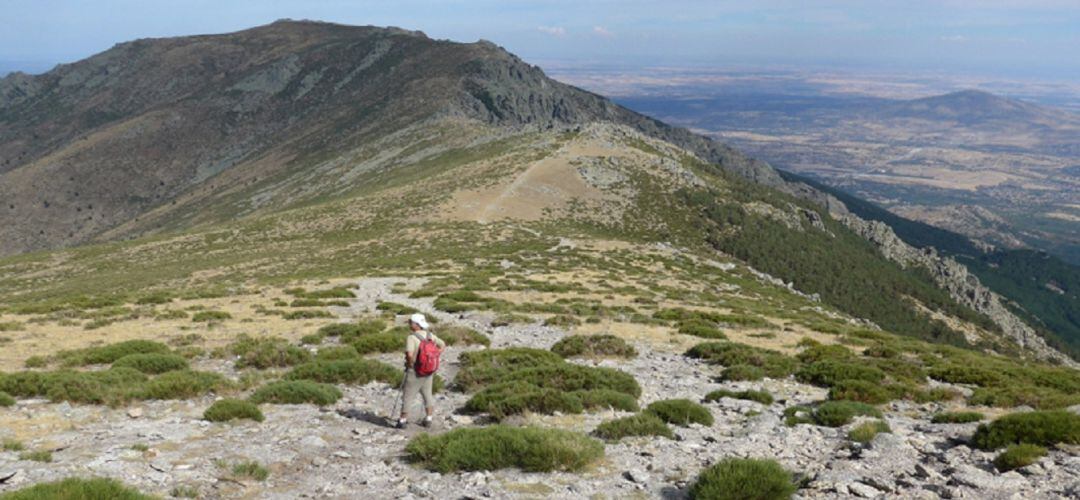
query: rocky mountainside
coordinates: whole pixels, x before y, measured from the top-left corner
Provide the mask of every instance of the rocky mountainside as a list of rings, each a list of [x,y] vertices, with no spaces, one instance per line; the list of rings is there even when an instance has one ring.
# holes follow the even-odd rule
[[[202,222],[213,221],[209,208],[236,191],[275,193],[274,181],[330,157],[345,156],[358,147],[427,120],[457,116],[501,126],[543,128],[610,120],[672,142],[745,175],[775,185],[783,184],[775,171],[724,146],[624,109],[601,97],[548,79],[541,71],[487,41],[465,44],[429,39],[421,33],[395,29],[285,21],[232,34],[132,41],[36,77],[17,73],[0,80],[0,199],[6,200],[0,227],[0,255],[54,248],[88,241],[134,236],[176,221],[185,210],[199,210]],[[281,197],[277,205],[297,202],[294,197]],[[334,186],[309,187],[309,191],[326,191]],[[139,220],[153,211],[152,221]]]

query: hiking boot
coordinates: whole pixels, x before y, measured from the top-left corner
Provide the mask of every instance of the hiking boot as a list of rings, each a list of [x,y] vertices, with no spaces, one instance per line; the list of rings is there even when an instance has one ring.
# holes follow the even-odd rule
[[[404,429],[406,428],[408,423],[407,420],[398,420],[396,427],[398,429]]]
[[[425,417],[422,422],[421,425],[424,427],[429,428],[433,425],[433,421],[432,417]]]

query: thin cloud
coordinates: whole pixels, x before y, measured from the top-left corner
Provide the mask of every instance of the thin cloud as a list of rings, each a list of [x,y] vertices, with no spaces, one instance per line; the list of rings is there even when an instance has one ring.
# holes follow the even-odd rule
[[[943,36],[940,38],[942,41],[956,43],[963,43],[968,40],[966,36],[960,35],[950,35],[948,36]]]
[[[546,34],[557,37],[562,37],[566,35],[566,31],[564,27],[550,26],[538,26],[537,29],[539,31]]]
[[[597,25],[593,27],[593,33],[598,36],[609,38],[614,36],[614,33],[602,26]]]

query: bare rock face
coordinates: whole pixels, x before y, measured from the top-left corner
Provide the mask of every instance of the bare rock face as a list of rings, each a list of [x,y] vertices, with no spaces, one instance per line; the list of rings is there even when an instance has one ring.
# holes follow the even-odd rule
[[[918,249],[901,240],[889,226],[879,221],[868,221],[849,213],[844,215],[834,214],[840,221],[875,245],[885,257],[905,267],[920,266],[928,270],[938,286],[947,291],[954,300],[988,317],[999,326],[1007,338],[1039,359],[1056,361],[1076,368],[1077,364],[1064,354],[1051,347],[1028,325],[1005,307],[1002,297],[986,286],[962,264],[949,257],[942,257],[931,247]]]

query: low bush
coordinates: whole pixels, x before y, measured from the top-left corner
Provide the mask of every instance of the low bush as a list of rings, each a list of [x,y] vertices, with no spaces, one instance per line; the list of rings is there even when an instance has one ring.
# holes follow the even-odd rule
[[[365,335],[358,338],[351,344],[359,354],[399,352],[404,353],[406,342],[406,335],[401,329],[392,329],[385,332]]]
[[[1035,463],[1047,453],[1047,449],[1042,446],[1031,444],[1015,444],[1009,446],[1000,454],[995,458],[993,462],[996,468],[1001,472],[1005,472],[1024,467]]]
[[[321,383],[362,385],[375,381],[396,385],[400,384],[403,376],[403,370],[379,361],[364,359],[344,359],[329,361],[317,361],[297,366],[284,376],[286,380],[307,380]]]
[[[291,311],[282,315],[282,318],[286,320],[297,320],[323,318],[332,318],[335,316],[326,310],[318,309],[301,309],[299,310]]]
[[[654,413],[643,412],[635,415],[606,421],[598,425],[592,434],[607,441],[617,441],[625,437],[634,436],[659,436],[674,439],[674,434],[670,427]]]
[[[492,319],[490,325],[493,327],[508,326],[512,324],[524,324],[531,323],[534,321],[532,317],[520,314],[506,313],[508,314],[501,314]]]
[[[728,367],[739,365],[746,365],[759,368],[765,376],[773,378],[783,378],[795,372],[799,364],[797,360],[778,352],[730,342],[707,342],[694,346],[685,354],[692,358],[701,359],[711,364],[718,364]]]
[[[341,337],[344,343],[364,335],[379,333],[384,331],[388,328],[386,322],[380,319],[367,319],[354,323],[336,323],[324,326],[319,329],[317,333],[332,337]]]
[[[103,346],[92,347],[70,351],[61,351],[56,355],[63,365],[68,367],[101,364],[110,364],[123,357],[133,354],[166,353],[170,348],[166,345],[158,342],[143,340],[131,340]]]
[[[300,338],[300,344],[305,345],[317,345],[321,344],[325,339],[325,335],[318,333],[311,334],[305,335]]]
[[[584,390],[574,391],[567,393],[579,399],[585,409],[612,409],[624,411],[638,411],[639,407],[636,398],[628,394],[618,391],[603,389],[598,389],[594,390]]]
[[[460,360],[460,370],[454,382],[466,390],[471,391],[489,384],[510,380],[509,375],[513,371],[531,367],[557,365],[564,364],[564,360],[556,354],[546,350],[526,348],[507,348],[468,352],[462,353]]]
[[[559,314],[546,318],[543,322],[543,326],[548,326],[562,328],[567,328],[580,325],[581,321],[577,317],[563,314]]]
[[[710,427],[714,421],[713,416],[708,408],[687,399],[670,399],[653,402],[646,407],[645,412],[655,414],[662,420],[668,423],[687,427],[690,423],[695,423]]]
[[[513,381],[490,386],[474,394],[466,403],[464,409],[469,412],[478,413],[487,413],[499,420],[511,415],[521,414],[527,411],[546,414],[557,412],[572,414],[580,413],[585,409],[580,399],[566,392],[556,389],[540,387],[520,381]]]
[[[864,403],[845,401],[827,401],[816,408],[814,414],[815,421],[820,425],[832,427],[839,427],[848,424],[857,416],[868,416],[882,418],[882,413],[878,409],[870,405]]]
[[[726,367],[721,373],[720,380],[725,381],[755,381],[764,379],[766,375],[765,371],[761,367],[743,364]]]
[[[395,315],[407,315],[419,312],[419,310],[415,308],[394,302],[382,301],[375,306],[377,310],[391,313]]]
[[[125,367],[134,369],[147,374],[159,374],[171,371],[188,369],[189,365],[186,359],[176,354],[156,353],[147,353],[145,354],[133,354],[125,356],[113,362],[112,367]]]
[[[689,498],[696,500],[778,500],[787,499],[798,490],[793,480],[793,476],[774,460],[727,458],[702,471],[689,490]]]
[[[843,360],[852,360],[855,356],[854,352],[842,345],[826,345],[818,343],[805,349],[796,355],[796,358],[803,363],[809,364],[826,359]]]
[[[21,442],[9,439],[5,439],[0,443],[0,447],[3,451],[12,452],[17,452],[22,451],[25,449],[23,444]]]
[[[955,400],[963,396],[957,389],[946,387],[935,387],[924,390],[917,390],[913,395],[912,399],[918,403],[938,402]]]
[[[315,361],[331,361],[349,359],[357,359],[361,357],[353,346],[349,345],[344,345],[342,346],[332,346],[319,349],[315,357]]]
[[[25,361],[23,365],[27,368],[42,368],[47,366],[49,362],[47,358],[43,356],[37,355],[28,357]]]
[[[268,384],[256,390],[249,399],[252,403],[259,404],[267,403],[276,404],[302,404],[309,403],[321,406],[332,404],[342,397],[342,392],[332,385],[314,382],[307,380],[285,380]]]
[[[932,417],[931,422],[939,424],[944,423],[952,424],[977,422],[985,419],[985,415],[981,413],[972,411],[964,411],[962,412],[945,412],[936,414]]]
[[[876,435],[880,433],[888,433],[892,431],[886,422],[879,420],[875,420],[861,423],[849,431],[848,438],[854,442],[863,443],[867,443],[873,440]]]
[[[264,421],[264,416],[256,404],[249,401],[234,399],[222,399],[215,402],[208,408],[204,412],[203,419],[214,422],[222,422],[237,419],[249,419],[258,422]]]
[[[207,311],[200,311],[194,314],[191,318],[192,322],[213,322],[226,320],[232,318],[230,313],[222,311],[211,310]]]
[[[720,389],[708,393],[705,397],[706,402],[718,401],[722,398],[729,398],[754,401],[766,405],[771,405],[774,401],[773,395],[766,391],[749,390],[741,391],[735,391]]]
[[[187,370],[179,370],[165,373],[151,379],[138,393],[138,399],[155,399],[162,400],[185,399],[203,395],[212,392],[217,392],[227,390],[233,387],[232,383],[218,373]]]
[[[506,468],[518,468],[526,472],[578,471],[603,457],[605,448],[601,442],[579,433],[556,429],[494,425],[480,428],[461,428],[439,435],[420,434],[406,445],[406,452],[411,460],[431,470],[443,473],[462,471],[495,470]]]
[[[855,401],[870,404],[882,404],[894,399],[894,393],[886,386],[862,380],[841,380],[833,385],[829,390],[828,397],[831,400],[844,400]]]
[[[0,407],[10,407],[16,405],[16,400],[12,396],[5,392],[0,391]]]
[[[1027,385],[1012,385],[1011,386],[984,388],[976,388],[969,400],[969,404],[1009,408],[1026,405],[1038,409],[1046,410],[1063,408],[1080,403],[1080,393],[1068,394],[1052,388]]]
[[[824,359],[805,366],[796,373],[796,378],[802,382],[826,387],[830,387],[841,381],[856,380],[878,384],[886,377],[880,369],[853,361],[845,361],[834,359]]]
[[[248,368],[266,369],[276,367],[286,367],[308,362],[311,358],[310,353],[305,349],[292,345],[285,339],[278,337],[270,337],[256,338],[246,335],[242,335],[229,346],[229,351],[240,358],[234,363],[237,369]]]
[[[1053,446],[1059,443],[1072,444],[1080,444],[1080,416],[1068,411],[1054,410],[1052,411],[1037,411],[1011,414],[999,418],[988,424],[980,424],[972,438],[975,447],[985,450],[991,450],[1012,444],[1033,444],[1043,446]]]
[[[297,288],[286,290],[286,292],[297,297],[303,298],[314,299],[352,298],[356,297],[349,287],[339,286],[328,289],[311,291],[306,291],[301,288]]]
[[[620,357],[631,358],[637,356],[637,351],[624,340],[613,335],[572,335],[562,338],[552,346],[551,351],[565,358],[574,357]]]
[[[968,384],[980,386],[987,386],[998,385],[1003,381],[1002,374],[992,368],[985,367],[969,363],[947,363],[929,368],[928,375],[933,379],[944,382],[960,384]]]
[[[513,371],[508,380],[514,380],[528,383],[541,387],[546,387],[568,392],[582,390],[596,390],[605,389],[624,393],[636,398],[640,396],[642,390],[634,377],[626,373],[615,369],[598,367],[589,367],[571,364],[565,362],[558,365],[541,366]]]
[[[490,346],[490,339],[486,336],[470,328],[458,326],[448,326],[438,328],[434,333],[447,344],[451,346],[458,345],[477,345]]]
[[[863,355],[868,357],[888,359],[898,358],[901,352],[897,349],[883,344],[877,344],[868,347],[863,351]]]
[[[113,479],[97,478],[90,479],[74,478],[68,478],[59,481],[37,484],[0,495],[0,499],[7,500],[41,500],[45,499],[66,500],[97,499],[122,500],[152,500],[156,497],[143,494]]]
[[[259,481],[264,481],[269,478],[270,473],[268,469],[257,462],[253,461],[244,461],[232,465],[231,470],[232,475],[238,478],[247,478]]]
[[[51,463],[53,460],[52,452],[45,450],[39,450],[35,451],[26,451],[19,454],[19,460],[30,461],[45,463]]]
[[[714,323],[697,319],[692,319],[679,322],[677,326],[677,332],[681,334],[694,336],[704,338],[720,340],[727,340],[726,336]]]

